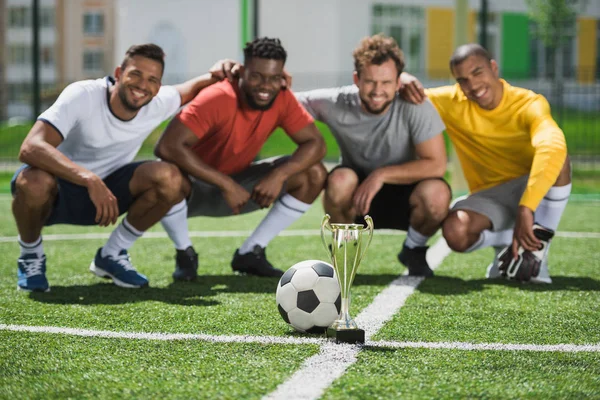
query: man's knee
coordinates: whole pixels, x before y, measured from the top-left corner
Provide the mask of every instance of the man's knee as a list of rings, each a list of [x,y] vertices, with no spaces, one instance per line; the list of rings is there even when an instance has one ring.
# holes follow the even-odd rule
[[[31,167],[25,169],[20,173],[15,181],[15,196],[24,201],[30,206],[42,205],[47,203],[50,199],[54,198],[57,192],[57,185],[56,178],[49,173],[40,169]]]
[[[450,189],[446,183],[440,180],[431,180],[419,183],[411,195],[410,202],[413,210],[424,218],[430,221],[434,221],[441,224],[448,214],[451,197]]]
[[[465,252],[470,246],[468,235],[468,223],[460,218],[458,212],[451,212],[442,224],[442,234],[448,245],[454,252]]]
[[[343,202],[352,196],[358,185],[358,177],[355,172],[348,168],[340,168],[335,170],[327,176],[326,189],[326,196],[328,200],[337,203]]]
[[[184,199],[183,184],[184,179],[181,172],[176,165],[165,162],[159,162],[154,166],[153,177],[157,194],[157,198],[169,203],[175,204]]]
[[[567,185],[571,183],[572,175],[571,168],[571,164],[569,156],[567,155],[566,159],[555,183],[554,186],[563,186]]]
[[[316,189],[321,190],[324,186],[327,179],[327,171],[323,164],[319,162],[315,164],[310,167],[305,171],[306,181],[309,186]]]

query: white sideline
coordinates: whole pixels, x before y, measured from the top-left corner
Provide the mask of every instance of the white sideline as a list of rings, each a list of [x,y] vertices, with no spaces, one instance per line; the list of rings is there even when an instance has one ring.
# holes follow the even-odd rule
[[[338,359],[348,358],[348,354],[352,352],[356,346],[346,345],[335,345],[323,338],[262,336],[242,335],[233,335],[227,336],[200,334],[129,332],[94,330],[45,326],[35,326],[0,324],[0,331],[27,332],[35,333],[58,334],[83,337],[127,339],[134,340],[147,340],[170,341],[194,340],[215,343],[242,343],[298,345],[319,344],[326,347],[330,345],[340,352]],[[385,341],[367,341],[364,347],[371,348],[408,348],[441,349],[476,351],[521,351],[544,352],[600,352],[600,344],[591,344],[581,345],[567,344],[545,345],[525,344],[491,343],[443,342],[407,342]]]
[[[278,386],[276,390],[263,398],[268,400],[307,399],[317,399],[338,378],[343,375],[346,369],[356,362],[356,358],[362,347],[357,345],[337,345],[330,342],[321,346],[321,351],[304,362],[301,368],[294,373],[289,379]],[[361,312],[355,319],[357,325],[364,329],[366,342],[370,345],[369,340],[404,304],[406,300],[425,278],[419,277],[409,277],[405,275],[396,279],[385,289],[375,297],[374,301]],[[436,269],[451,251],[444,239],[440,239],[427,251],[427,260],[432,269]]]
[[[83,240],[108,239],[110,233],[73,233],[69,234],[48,234],[43,236],[43,241],[58,241]],[[194,231],[190,232],[190,237],[248,237],[253,231],[235,230],[237,231]],[[600,232],[557,232],[555,237],[600,239]],[[306,230],[299,229],[295,230],[284,230],[277,236],[288,236],[292,237],[299,236],[316,236],[320,235],[320,230]],[[166,232],[146,232],[141,239],[159,239],[168,238]],[[377,231],[377,236],[401,236],[406,234],[402,231],[382,229]],[[9,236],[7,237],[0,237],[0,243],[16,243],[18,236]]]

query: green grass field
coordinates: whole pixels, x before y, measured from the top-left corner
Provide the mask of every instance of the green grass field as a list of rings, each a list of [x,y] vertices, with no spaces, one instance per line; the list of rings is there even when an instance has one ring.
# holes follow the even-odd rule
[[[17,234],[10,210],[10,196],[0,194],[0,399],[126,398],[258,399],[271,393],[302,369],[305,360],[333,351],[333,365],[347,361],[348,346],[324,344],[318,335],[305,335],[293,331],[279,316],[275,303],[276,279],[247,277],[233,274],[228,264],[235,249],[244,241],[244,234],[218,237],[210,231],[252,231],[266,212],[226,218],[191,218],[190,229],[207,237],[192,237],[200,256],[199,280],[194,283],[173,283],[170,276],[174,266],[172,246],[167,238],[143,238],[130,249],[135,266],[149,277],[151,286],[141,290],[124,290],[92,275],[87,269],[93,255],[106,239],[85,239],[85,233],[108,234],[112,228],[56,226],[44,230],[50,293],[27,293],[16,291]],[[493,251],[486,249],[468,255],[450,254],[437,269],[435,278],[424,280],[362,350],[353,347],[357,359],[322,391],[323,399],[462,398],[600,398],[600,202],[570,201],[558,231],[580,233],[559,236],[553,241],[550,258],[552,286],[539,286],[483,279]],[[395,259],[404,237],[377,231],[352,289],[352,316],[360,315],[405,270]],[[269,260],[284,269],[303,259],[326,259],[318,234],[301,236],[278,236],[269,247]],[[513,347],[508,350],[460,350],[456,348],[399,347],[403,342],[450,343],[460,342],[474,346],[489,343]],[[287,230],[319,230],[322,208],[318,202]],[[213,335],[208,339],[155,340],[123,337],[124,333]],[[594,351],[557,351],[519,350],[518,345],[594,345]],[[49,327],[91,330],[88,336],[43,332]],[[7,326],[41,327],[42,332],[10,331]],[[72,234],[71,240],[50,240],[57,234]],[[150,229],[157,234],[163,232],[160,226]],[[302,381],[302,386],[311,387],[312,381]]]

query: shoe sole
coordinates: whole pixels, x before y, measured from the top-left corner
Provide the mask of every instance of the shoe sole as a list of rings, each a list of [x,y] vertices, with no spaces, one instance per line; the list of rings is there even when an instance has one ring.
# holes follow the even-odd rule
[[[50,292],[50,287],[44,290],[40,289],[32,289],[24,288],[18,285],[17,284],[17,289],[18,291],[29,292],[34,292],[45,293]]]
[[[112,279],[114,284],[120,287],[127,288],[140,288],[147,287],[148,283],[141,285],[133,285],[122,281],[106,271],[101,268],[96,266],[94,261],[92,261],[89,268],[92,273],[99,277],[107,279]]]
[[[268,275],[255,273],[245,269],[236,268],[232,267],[232,270],[237,273],[243,275],[249,275],[258,277],[273,278],[279,278],[283,275],[283,271],[281,274],[273,275]]]

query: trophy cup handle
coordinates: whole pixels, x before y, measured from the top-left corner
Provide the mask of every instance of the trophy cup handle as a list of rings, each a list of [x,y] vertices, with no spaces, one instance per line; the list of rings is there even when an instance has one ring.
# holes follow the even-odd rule
[[[332,233],[333,229],[329,223],[330,218],[330,214],[325,214],[322,220],[321,227],[321,236],[322,242],[329,256],[332,258],[334,257],[333,252],[332,245],[327,243],[326,239],[325,238],[325,229],[328,229]]]
[[[359,264],[361,262],[366,252],[368,247],[369,247],[373,237],[373,234],[374,226],[372,218],[368,215],[367,214],[364,218],[367,224],[367,227],[369,231],[369,236],[368,240],[365,245],[362,249],[362,251],[358,260]]]

